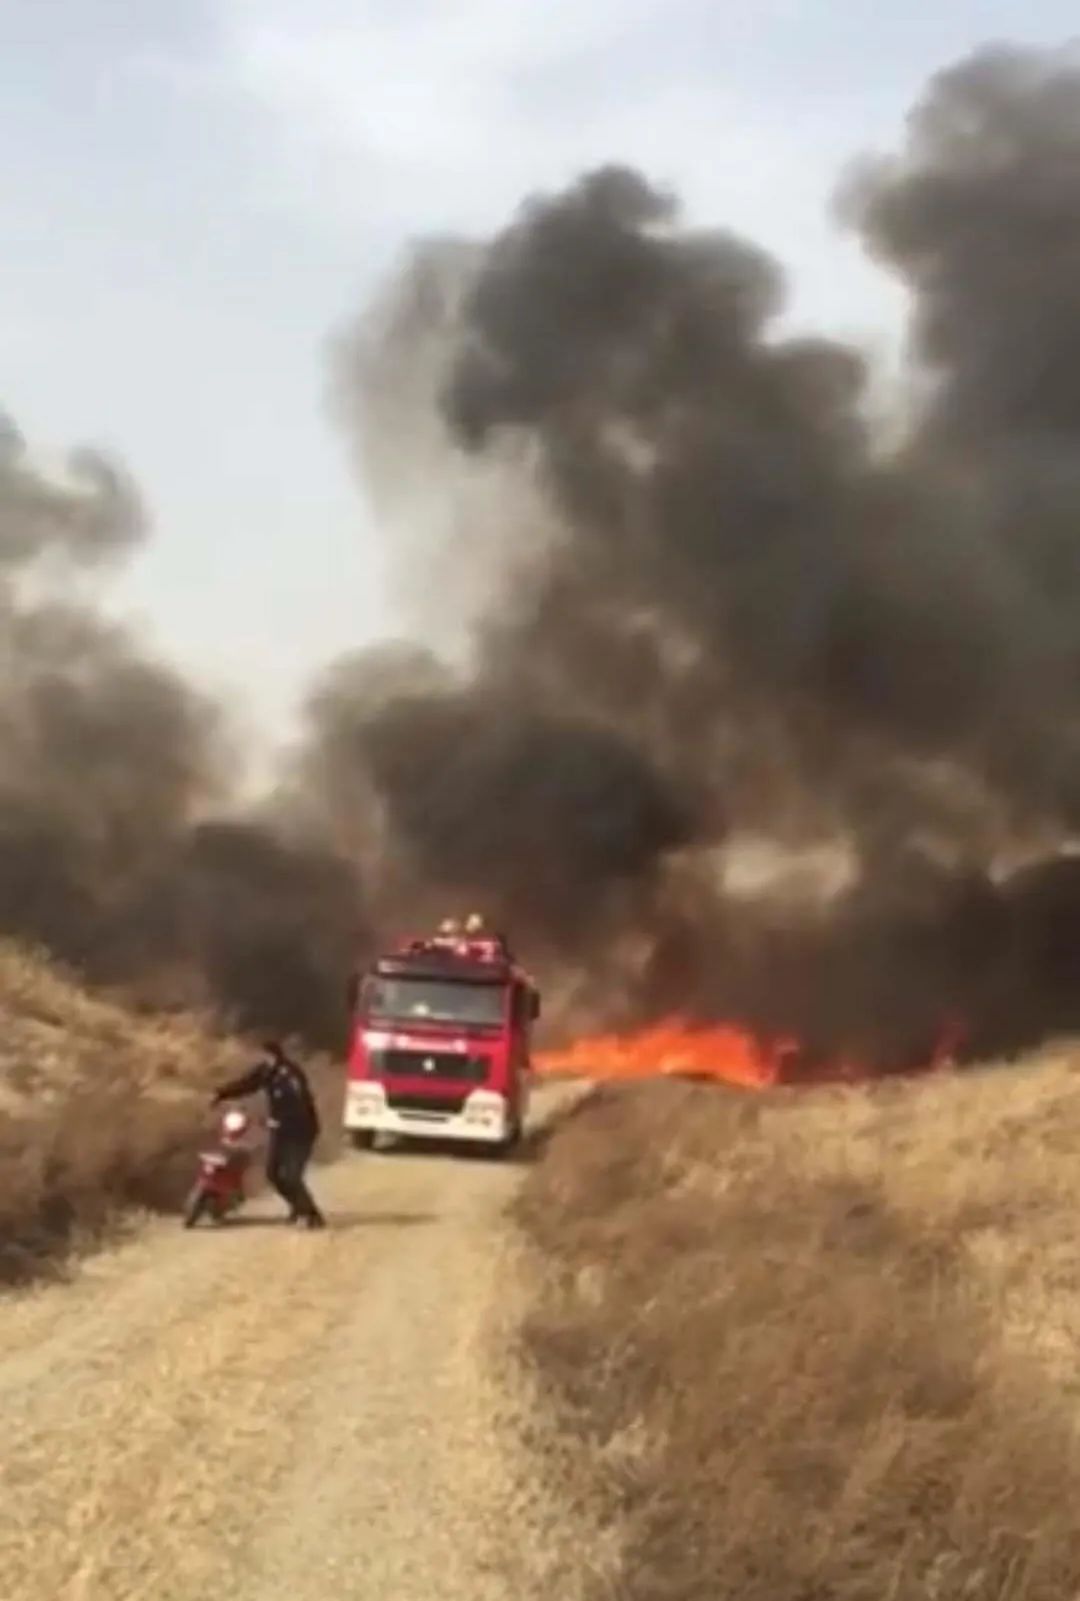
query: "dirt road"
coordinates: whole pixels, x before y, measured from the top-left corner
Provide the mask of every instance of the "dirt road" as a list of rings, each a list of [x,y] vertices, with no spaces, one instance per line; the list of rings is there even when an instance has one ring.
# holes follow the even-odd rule
[[[492,1382],[491,1323],[505,1238],[500,1216],[521,1175],[514,1165],[398,1153],[351,1158],[315,1172],[315,1184],[334,1225],[323,1235],[279,1227],[280,1202],[259,1200],[246,1226],[185,1233],[170,1221],[153,1223],[133,1241],[93,1260],[74,1282],[0,1304],[0,1587],[6,1601],[191,1601],[220,1589],[232,1601],[334,1601],[378,1597],[382,1601],[481,1601],[530,1595],[539,1575],[529,1549],[528,1517]]]

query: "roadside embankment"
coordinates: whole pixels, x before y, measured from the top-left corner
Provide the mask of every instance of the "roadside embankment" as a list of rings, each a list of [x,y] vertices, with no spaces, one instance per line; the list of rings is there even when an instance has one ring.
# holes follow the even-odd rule
[[[561,1463],[559,1494],[613,1532],[591,1592],[628,1601],[910,1601],[971,1596],[983,1601],[1060,1601],[1080,1585],[1077,1353],[1080,1349],[1080,1258],[1076,1249],[1080,1090],[1075,1055],[1050,1053],[1025,1068],[819,1092],[752,1095],[672,1082],[598,1091],[571,1109],[554,1130],[517,1203],[532,1286],[522,1334],[528,1368],[549,1419],[548,1455]]]

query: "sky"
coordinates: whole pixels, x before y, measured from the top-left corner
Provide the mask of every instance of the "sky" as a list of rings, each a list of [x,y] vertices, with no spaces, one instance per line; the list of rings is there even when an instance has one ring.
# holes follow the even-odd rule
[[[692,220],[737,228],[774,251],[790,271],[793,322],[855,339],[882,356],[895,348],[903,312],[900,297],[829,220],[836,179],[853,156],[898,145],[906,112],[931,73],[985,42],[1063,43],[1080,32],[1075,0],[953,0],[922,8],[896,0],[0,0],[0,404],[45,455],[89,443],[118,454],[137,479],[153,513],[153,540],[109,589],[110,608],[136,624],[159,652],[243,708],[250,730],[280,739],[311,675],[338,653],[400,630],[384,585],[380,538],[326,402],[328,338],[364,305],[410,240],[432,233],[493,231],[531,191],[556,188],[602,160],[630,161],[682,195]]]

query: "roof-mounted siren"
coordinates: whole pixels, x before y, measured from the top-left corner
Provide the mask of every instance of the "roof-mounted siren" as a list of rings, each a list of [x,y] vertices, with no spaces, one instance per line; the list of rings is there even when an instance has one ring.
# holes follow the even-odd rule
[[[453,951],[458,954],[462,954],[463,946],[460,923],[456,919],[446,918],[439,925],[436,935],[429,940],[420,942],[421,948],[430,951],[436,950]]]
[[[399,952],[406,954],[430,953],[439,951],[452,953],[462,958],[492,963],[502,960],[509,960],[509,950],[504,935],[488,931],[484,918],[479,913],[471,913],[464,923],[452,918],[443,919],[433,937],[404,939],[399,945]]]

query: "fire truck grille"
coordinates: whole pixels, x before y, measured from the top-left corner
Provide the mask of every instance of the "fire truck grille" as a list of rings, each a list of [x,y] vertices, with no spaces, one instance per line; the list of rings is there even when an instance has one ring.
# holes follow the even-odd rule
[[[449,1116],[459,1114],[464,1106],[465,1095],[461,1093],[448,1095],[428,1095],[401,1091],[387,1088],[387,1104],[395,1111],[406,1114],[439,1115]]]
[[[485,1057],[451,1052],[404,1050],[384,1050],[372,1053],[372,1068],[375,1076],[388,1081],[402,1078],[417,1079],[440,1084],[481,1085],[487,1078],[489,1062]]]

